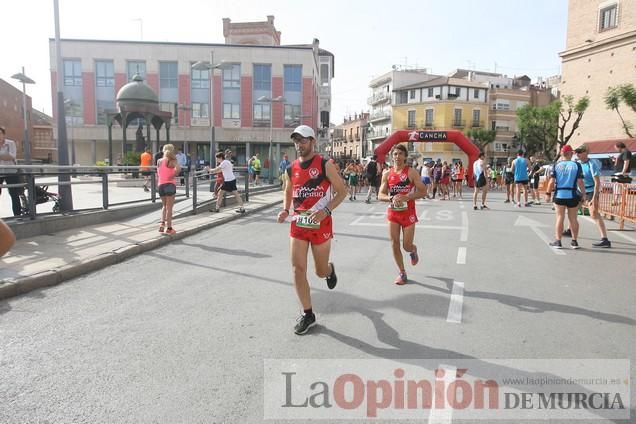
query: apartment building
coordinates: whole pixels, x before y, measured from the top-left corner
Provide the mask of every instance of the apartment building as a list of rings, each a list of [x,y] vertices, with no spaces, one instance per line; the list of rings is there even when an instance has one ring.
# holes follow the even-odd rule
[[[76,163],[89,164],[108,157],[106,114],[116,109],[116,93],[138,73],[158,96],[160,109],[172,113],[171,142],[189,152],[195,159],[208,161],[210,157],[210,137],[214,134],[217,149],[234,149],[239,164],[245,164],[246,157],[259,153],[267,159],[270,136],[275,147],[274,167],[283,153],[295,154],[289,139],[291,129],[301,123],[316,128],[322,147],[328,143],[328,130],[331,101],[331,81],[334,75],[334,54],[319,47],[319,39],[304,45],[281,45],[281,32],[276,30],[273,15],[264,22],[233,23],[228,19],[223,19],[223,31],[226,44],[64,39],[60,42],[63,61],[63,90],[69,106],[66,112],[72,123],[76,149]],[[133,150],[136,127],[130,127],[126,139],[134,141],[122,146],[122,131],[113,131],[114,152]],[[55,93],[57,75],[54,40],[50,40],[51,76]],[[193,69],[196,62],[208,62],[210,69]]]
[[[367,125],[369,117],[369,113],[356,114],[352,117],[345,118],[343,123],[335,127],[331,132],[331,149],[330,147],[331,156],[335,158],[354,159],[359,160],[373,153],[368,147],[367,140]]]
[[[608,88],[627,83],[636,84],[636,2],[632,0],[569,0],[566,50],[560,53],[562,61],[562,80],[560,85],[561,95],[572,95],[576,99],[586,96],[590,97],[590,104],[579,127],[571,140],[571,144],[576,145],[602,140],[626,140],[627,136],[615,111],[607,109],[604,100]],[[621,111],[625,120],[636,124],[636,113],[624,106]]]

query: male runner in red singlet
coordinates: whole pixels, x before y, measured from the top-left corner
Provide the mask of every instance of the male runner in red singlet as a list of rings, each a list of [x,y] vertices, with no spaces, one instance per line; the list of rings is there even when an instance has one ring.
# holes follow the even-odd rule
[[[427,191],[426,187],[422,182],[417,171],[406,165],[407,151],[405,145],[399,144],[392,148],[391,155],[394,165],[383,173],[380,191],[379,200],[391,203],[387,211],[387,216],[393,255],[399,270],[399,274],[394,283],[400,285],[406,284],[407,280],[400,243],[400,229],[403,234],[403,247],[410,254],[411,264],[416,265],[419,260],[416,247],[413,243],[415,231],[415,224],[418,220],[415,208],[415,199],[426,197]]]
[[[343,181],[332,162],[328,161],[314,151],[316,143],[315,134],[312,128],[303,124],[295,129],[291,136],[298,154],[299,159],[292,162],[286,173],[283,210],[278,214],[278,222],[282,224],[289,215],[293,199],[293,213],[290,231],[290,248],[295,287],[297,295],[303,308],[303,313],[294,328],[294,332],[299,335],[305,334],[317,321],[312,309],[309,283],[307,279],[308,250],[310,245],[314,259],[316,276],[325,278],[329,289],[336,287],[337,279],[333,263],[329,263],[330,246],[333,235],[331,213],[343,201],[347,193]]]

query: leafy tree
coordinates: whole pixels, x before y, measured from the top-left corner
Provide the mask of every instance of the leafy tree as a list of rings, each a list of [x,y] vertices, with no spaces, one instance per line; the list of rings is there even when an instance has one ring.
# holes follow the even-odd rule
[[[519,138],[524,144],[529,154],[533,154],[539,151],[543,151],[545,156],[551,160],[556,149],[560,105],[558,100],[542,107],[527,105],[517,109],[517,125],[519,132]]]
[[[558,139],[559,149],[567,144],[580,124],[585,112],[589,106],[590,102],[589,97],[585,96],[581,98],[575,103],[572,95],[562,97],[559,114],[560,114]],[[568,124],[574,118],[569,131],[567,130]]]
[[[616,111],[622,124],[624,130],[628,137],[633,138],[634,136],[632,133],[633,125],[630,121],[625,121],[619,109],[620,104],[623,103],[635,112],[636,112],[636,87],[632,84],[625,84],[609,88],[605,97],[605,103],[608,109]]]
[[[471,139],[474,144],[483,152],[486,146],[494,141],[496,136],[496,131],[492,130],[488,130],[479,128],[470,129],[465,132],[466,136]]]
[[[529,151],[535,152],[543,150],[546,157],[551,160],[559,149],[567,144],[578,128],[586,110],[589,106],[590,100],[586,95],[575,102],[573,96],[563,96],[561,100],[555,101],[546,106],[540,107],[527,105],[517,110],[517,119],[519,131]]]

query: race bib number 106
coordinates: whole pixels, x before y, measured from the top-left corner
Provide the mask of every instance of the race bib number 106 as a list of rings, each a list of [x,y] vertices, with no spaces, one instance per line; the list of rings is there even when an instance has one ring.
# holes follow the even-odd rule
[[[320,227],[320,223],[318,223],[312,220],[309,213],[304,213],[306,214],[300,214],[296,216],[296,225],[299,227],[309,229],[319,229]]]

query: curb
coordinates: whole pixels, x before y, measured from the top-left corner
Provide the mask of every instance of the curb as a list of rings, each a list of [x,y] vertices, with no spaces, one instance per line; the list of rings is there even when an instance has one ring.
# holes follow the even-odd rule
[[[230,215],[203,225],[181,231],[173,235],[163,235],[123,247],[53,269],[24,277],[12,278],[0,281],[0,300],[6,299],[27,293],[31,291],[56,285],[68,280],[99,270],[124,261],[132,257],[168,244],[175,240],[179,240],[196,234],[202,231],[219,226],[238,219],[251,213],[267,209],[280,203],[280,199],[264,204],[248,211],[246,215],[240,214]]]

